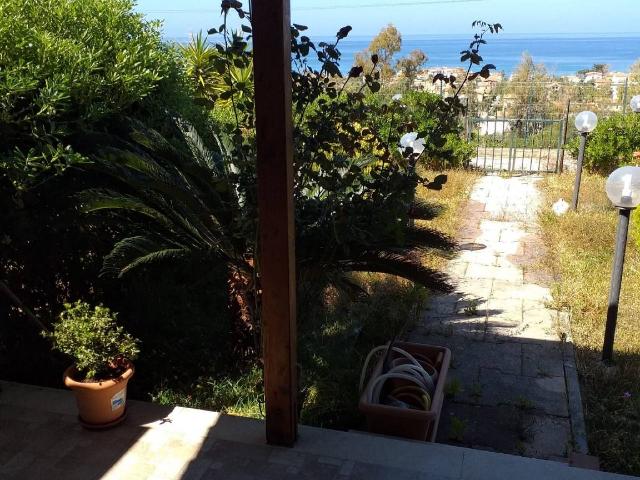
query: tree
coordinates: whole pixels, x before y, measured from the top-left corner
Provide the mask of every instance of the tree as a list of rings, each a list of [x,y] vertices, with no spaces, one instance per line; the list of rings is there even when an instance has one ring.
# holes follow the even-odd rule
[[[383,80],[388,79],[393,76],[395,72],[392,64],[393,56],[400,51],[402,43],[401,34],[394,25],[388,24],[374,37],[366,50],[356,55],[355,62],[356,66],[362,66],[366,72],[376,67],[379,71]],[[372,55],[377,55],[378,61],[376,66],[373,65],[370,59]]]
[[[585,154],[585,167],[592,171],[607,175],[618,167],[635,163],[635,152],[640,151],[640,115],[619,113],[601,120],[596,128],[589,136]],[[578,153],[579,140],[576,135],[569,144],[569,148],[574,156]]]
[[[596,63],[597,64],[593,64],[592,69],[594,72],[598,72],[603,74],[603,75],[609,72],[610,67],[608,64],[604,64]]]
[[[576,71],[579,76],[583,76],[590,72],[598,72],[604,75],[609,72],[610,66],[607,64],[593,64],[591,68],[587,68]]]
[[[508,94],[513,103],[514,115],[521,117],[534,117],[545,113],[542,109],[546,103],[548,92],[545,86],[545,82],[550,78],[544,64],[536,64],[531,56],[528,52],[524,52],[520,63],[515,70],[509,83]]]
[[[629,80],[633,82],[640,82],[640,58],[634,62],[630,68],[629,73]]]
[[[412,86],[418,73],[420,68],[428,59],[427,55],[421,49],[415,49],[408,55],[400,59],[397,63],[397,68],[400,70],[406,81],[407,88],[410,89]]]

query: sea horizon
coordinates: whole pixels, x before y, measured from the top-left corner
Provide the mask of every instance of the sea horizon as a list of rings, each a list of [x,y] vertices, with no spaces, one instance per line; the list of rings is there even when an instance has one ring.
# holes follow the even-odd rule
[[[610,33],[506,34],[485,37],[488,43],[482,46],[480,53],[486,62],[495,65],[497,71],[510,75],[521,61],[522,54],[526,52],[530,54],[535,62],[544,64],[550,74],[558,76],[574,74],[580,70],[587,69],[594,64],[608,64],[611,71],[627,72],[632,64],[640,58],[640,33]],[[417,48],[423,50],[429,58],[422,68],[447,67],[460,66],[460,52],[468,47],[472,34],[409,34],[403,35],[402,50],[393,57],[397,60]],[[343,71],[347,71],[353,63],[356,54],[366,49],[374,35],[352,35],[341,41],[338,47],[342,54],[340,65]],[[180,37],[164,37],[168,41],[184,43],[189,42],[189,35]],[[324,36],[310,37],[316,43],[333,41],[336,37]],[[314,67],[318,66],[317,60],[310,54],[308,63]]]

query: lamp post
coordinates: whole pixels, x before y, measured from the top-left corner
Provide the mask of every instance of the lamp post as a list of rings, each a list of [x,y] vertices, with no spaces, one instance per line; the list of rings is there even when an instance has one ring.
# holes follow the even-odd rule
[[[597,125],[597,118],[596,114],[590,111],[583,111],[576,116],[575,125],[581,135],[579,151],[577,162],[576,175],[573,194],[572,209],[577,211],[583,164],[586,142],[588,134],[594,130]]]
[[[615,170],[608,178],[606,184],[606,194],[619,212],[619,217],[616,238],[615,252],[611,280],[602,357],[603,362],[608,363],[612,362],[614,341],[616,326],[627,238],[630,214],[640,203],[640,167],[626,166]]]

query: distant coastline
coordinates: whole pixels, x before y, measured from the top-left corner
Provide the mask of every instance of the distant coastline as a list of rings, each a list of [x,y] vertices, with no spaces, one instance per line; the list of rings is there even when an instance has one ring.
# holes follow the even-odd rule
[[[523,52],[530,53],[536,63],[543,63],[551,75],[571,75],[582,69],[587,69],[596,63],[609,64],[611,71],[626,72],[633,63],[640,58],[640,34],[554,34],[554,36],[502,34],[488,39],[489,43],[483,47],[481,54],[487,62],[495,64],[498,70],[509,76],[519,63]],[[395,56],[399,58],[416,48],[422,49],[429,57],[426,68],[445,66],[454,67],[459,65],[459,52],[468,46],[470,35],[403,35],[402,51]],[[341,67],[345,71],[351,66],[356,53],[365,49],[371,40],[371,36],[353,36],[344,40],[339,44],[342,55]],[[188,37],[173,37],[166,40],[182,43],[190,41]],[[332,40],[328,37],[312,37],[315,42]],[[310,62],[314,67],[317,63]]]

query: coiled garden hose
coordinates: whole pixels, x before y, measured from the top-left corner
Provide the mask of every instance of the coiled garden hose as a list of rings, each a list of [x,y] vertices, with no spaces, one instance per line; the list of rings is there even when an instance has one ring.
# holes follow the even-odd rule
[[[394,359],[392,363],[393,367],[387,372],[374,379],[370,384],[366,393],[368,403],[382,403],[381,395],[383,387],[387,380],[396,379],[402,380],[414,384],[396,387],[388,396],[389,400],[393,400],[407,404],[401,399],[413,400],[415,404],[420,406],[426,410],[430,408],[438,374],[436,369],[424,355],[419,361],[411,354],[397,347],[392,347],[392,351],[402,357]],[[378,353],[389,348],[387,344],[372,349],[366,357],[360,377],[360,391],[363,390],[367,372],[372,358]]]

